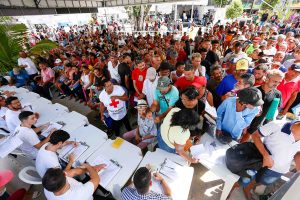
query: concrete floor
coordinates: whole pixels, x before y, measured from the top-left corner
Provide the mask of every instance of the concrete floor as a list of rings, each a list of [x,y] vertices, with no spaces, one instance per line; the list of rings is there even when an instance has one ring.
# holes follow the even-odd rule
[[[219,200],[221,195],[223,184],[224,182],[217,177],[213,174],[209,173],[207,169],[200,164],[196,164],[198,165],[193,165],[194,169],[194,174],[192,184],[189,195],[188,200]],[[100,128],[103,128],[99,119],[96,119],[95,117],[97,113],[93,111],[83,104],[75,101],[74,99],[69,99],[68,97],[64,99],[60,99],[55,96],[58,95],[54,93],[53,103],[59,103],[64,105],[68,107],[70,111],[76,111],[88,117],[89,122],[94,125]],[[12,158],[10,156],[4,159],[0,159],[0,168],[3,169],[7,168],[12,169],[16,175],[14,179],[8,187],[8,191],[13,191],[18,188],[23,187],[28,189],[29,185],[23,183],[17,176],[18,173],[23,167],[28,166],[29,163],[23,160]],[[246,200],[240,188],[239,190],[234,191],[230,199],[235,200]],[[29,191],[35,191],[37,190],[42,192],[42,186],[35,186]],[[38,200],[44,200],[45,198],[42,193]]]

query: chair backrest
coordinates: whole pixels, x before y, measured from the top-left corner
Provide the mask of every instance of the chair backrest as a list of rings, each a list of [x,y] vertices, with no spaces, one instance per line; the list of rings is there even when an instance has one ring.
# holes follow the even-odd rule
[[[19,173],[18,175],[21,180],[26,183],[34,185],[42,184],[42,179],[38,174],[35,168],[36,167],[30,166],[23,168]]]

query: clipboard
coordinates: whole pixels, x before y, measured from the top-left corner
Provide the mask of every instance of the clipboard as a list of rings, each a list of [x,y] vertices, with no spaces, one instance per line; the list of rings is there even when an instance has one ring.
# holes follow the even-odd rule
[[[87,144],[83,142],[79,142],[79,146],[75,147],[72,145],[68,145],[64,147],[60,153],[60,157],[63,161],[68,162],[68,158],[71,153],[74,153],[75,155],[75,161],[79,159],[78,158],[89,148],[89,144],[88,146]]]

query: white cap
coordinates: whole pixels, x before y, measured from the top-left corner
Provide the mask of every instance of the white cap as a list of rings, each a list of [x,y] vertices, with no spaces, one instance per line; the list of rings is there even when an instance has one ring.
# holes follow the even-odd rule
[[[54,63],[57,64],[61,63],[62,62],[61,59],[57,58],[59,59],[56,59]]]

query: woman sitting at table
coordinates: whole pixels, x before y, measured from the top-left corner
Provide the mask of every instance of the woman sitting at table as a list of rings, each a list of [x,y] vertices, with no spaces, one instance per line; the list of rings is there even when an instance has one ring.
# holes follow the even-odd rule
[[[191,136],[195,136],[190,133],[189,129],[193,129],[199,123],[200,119],[199,115],[195,111],[191,109],[186,109],[172,108],[164,120],[157,138],[159,148],[171,153],[176,153],[191,163],[196,163],[199,161],[191,157],[185,152],[185,147]]]

